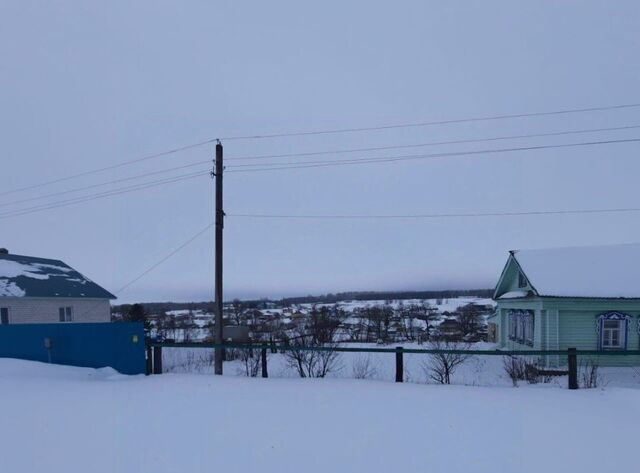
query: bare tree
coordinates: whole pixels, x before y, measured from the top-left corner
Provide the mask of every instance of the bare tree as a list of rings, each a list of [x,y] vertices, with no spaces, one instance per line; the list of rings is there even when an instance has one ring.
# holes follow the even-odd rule
[[[317,308],[313,307],[306,323],[301,323],[296,329],[296,335],[289,340],[290,349],[285,350],[284,354],[287,364],[297,372],[300,377],[325,377],[329,372],[341,369],[339,353],[334,350],[337,346],[336,335],[340,322],[331,316],[330,310],[326,307]]]
[[[465,350],[469,349],[469,344],[463,344],[446,341],[442,341],[438,340],[431,343],[430,349],[438,350],[436,353],[430,354],[428,359],[422,365],[423,370],[429,379],[441,384],[451,384],[451,376],[459,366],[469,359],[470,355],[462,353],[452,353],[448,350]]]
[[[470,337],[477,335],[482,325],[482,313],[476,305],[472,303],[470,303],[458,309],[455,313],[455,319],[459,324],[463,337]]]
[[[243,325],[243,316],[245,307],[242,301],[236,298],[232,301],[231,306],[231,310],[230,317],[232,321],[233,321],[235,325]]]

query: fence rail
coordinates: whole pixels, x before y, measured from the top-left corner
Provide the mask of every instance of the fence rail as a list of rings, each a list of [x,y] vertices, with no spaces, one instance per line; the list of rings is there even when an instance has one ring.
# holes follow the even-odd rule
[[[253,350],[261,353],[261,377],[268,377],[267,370],[267,352],[303,351],[355,353],[394,353],[396,358],[396,382],[403,382],[403,354],[424,354],[428,355],[449,354],[453,355],[510,356],[562,356],[567,358],[568,389],[578,389],[577,362],[578,356],[640,356],[640,350],[579,350],[575,348],[571,348],[560,350],[511,350],[437,349],[406,348],[401,346],[385,348],[381,347],[310,346],[306,346],[266,344],[250,344],[229,343],[219,344],[203,342],[162,342],[147,340],[147,374],[162,374],[162,348],[175,348],[232,349]]]

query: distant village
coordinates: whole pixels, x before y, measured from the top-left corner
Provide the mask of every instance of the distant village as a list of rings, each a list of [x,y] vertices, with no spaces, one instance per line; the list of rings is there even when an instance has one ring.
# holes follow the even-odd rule
[[[445,339],[449,341],[477,342],[487,340],[487,318],[495,311],[495,303],[492,299],[476,296],[464,296],[448,298],[420,299],[350,300],[328,303],[292,303],[285,301],[246,301],[235,300],[224,305],[225,339],[240,341],[290,343],[303,339],[311,333],[316,334],[329,331],[331,342],[350,343],[348,342],[387,344],[406,342],[422,343],[432,340]],[[113,320],[132,319],[145,321],[150,337],[165,341],[186,342],[213,341],[214,312],[204,304],[195,304],[191,307],[175,309],[169,304],[141,304],[114,306]]]

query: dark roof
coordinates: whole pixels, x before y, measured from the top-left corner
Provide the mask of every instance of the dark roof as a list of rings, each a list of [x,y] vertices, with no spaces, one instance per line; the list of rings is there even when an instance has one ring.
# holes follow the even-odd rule
[[[66,264],[62,261],[18,255],[0,253],[0,297],[62,297],[85,298],[116,299],[115,296]]]

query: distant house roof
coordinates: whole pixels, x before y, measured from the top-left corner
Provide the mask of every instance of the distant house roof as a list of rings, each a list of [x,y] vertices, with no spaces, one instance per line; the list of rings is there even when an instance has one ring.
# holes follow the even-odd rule
[[[0,254],[0,297],[62,297],[85,298],[115,299],[115,296],[61,261],[34,257],[10,254]]]
[[[640,244],[622,244],[618,245],[527,250],[515,250],[510,252],[510,257],[496,289],[495,298],[515,298],[528,296],[526,291],[514,290],[509,291],[507,287],[501,284],[514,265],[524,274],[534,294],[543,297],[612,298],[640,299],[640,283],[638,279],[638,271],[640,267]]]

